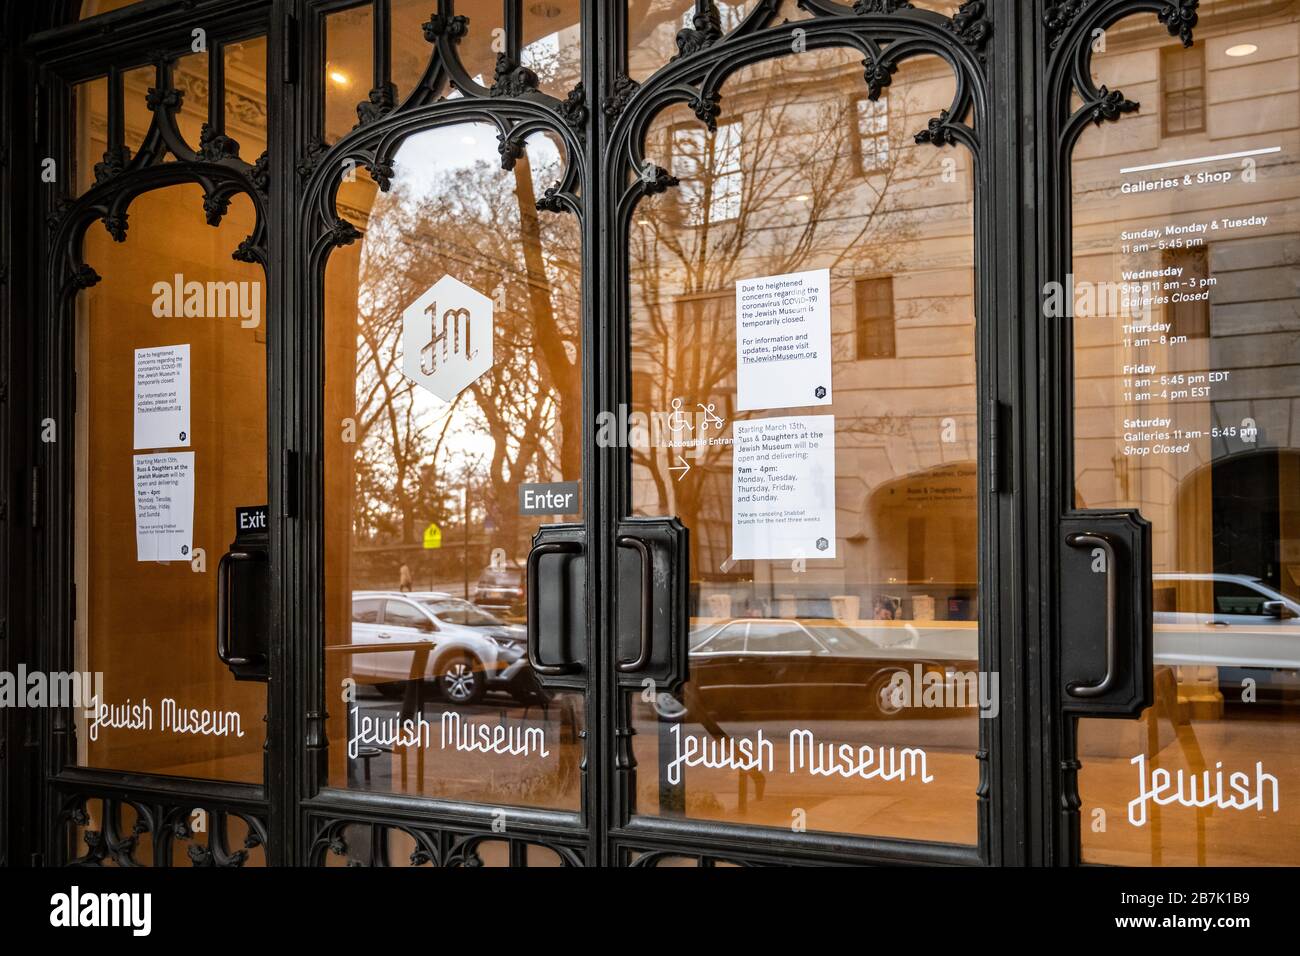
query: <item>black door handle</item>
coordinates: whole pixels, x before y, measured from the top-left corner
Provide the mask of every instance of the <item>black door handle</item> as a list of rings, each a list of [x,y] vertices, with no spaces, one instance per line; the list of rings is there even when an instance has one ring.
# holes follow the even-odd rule
[[[1063,515],[1058,548],[1058,676],[1062,707],[1071,714],[1097,717],[1135,718],[1151,702],[1153,694],[1152,558],[1150,524],[1134,510],[1109,511],[1091,510]],[[1098,563],[1104,555],[1105,568]]]
[[[641,562],[641,602],[639,624],[639,652],[635,659],[628,661],[619,661],[617,665],[619,671],[623,673],[634,673],[640,670],[647,664],[651,655],[652,623],[651,618],[654,595],[653,568],[650,548],[639,538],[626,535],[618,538],[618,545],[636,550]]]
[[[548,676],[563,676],[577,673],[582,669],[579,664],[572,662],[549,665],[541,663],[539,656],[540,632],[540,614],[538,606],[538,574],[541,557],[552,554],[577,554],[582,552],[582,543],[575,541],[559,541],[537,544],[529,552],[526,564],[526,593],[527,632],[526,653],[530,667],[538,674]]]
[[[1106,569],[1105,651],[1106,655],[1105,671],[1102,680],[1094,684],[1085,684],[1081,682],[1072,682],[1066,687],[1069,694],[1081,698],[1091,698],[1106,694],[1115,682],[1117,674],[1118,640],[1117,625],[1117,567],[1114,547],[1105,535],[1091,533],[1077,533],[1066,536],[1066,543],[1074,548],[1100,547],[1105,555]]]
[[[217,570],[217,613],[216,618],[217,640],[217,654],[220,661],[228,666],[240,667],[258,664],[265,659],[259,654],[248,656],[234,656],[230,654],[229,632],[230,620],[229,607],[230,589],[229,585],[230,565],[236,561],[253,561],[257,556],[250,552],[232,551],[223,555],[219,562]]]

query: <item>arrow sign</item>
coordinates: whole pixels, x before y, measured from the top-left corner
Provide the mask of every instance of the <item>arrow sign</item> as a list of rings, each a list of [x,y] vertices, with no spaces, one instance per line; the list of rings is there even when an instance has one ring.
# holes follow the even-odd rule
[[[680,464],[677,466],[671,466],[667,469],[671,472],[676,471],[681,471],[676,480],[680,481],[689,471],[691,466],[679,455],[676,455],[677,460]]]

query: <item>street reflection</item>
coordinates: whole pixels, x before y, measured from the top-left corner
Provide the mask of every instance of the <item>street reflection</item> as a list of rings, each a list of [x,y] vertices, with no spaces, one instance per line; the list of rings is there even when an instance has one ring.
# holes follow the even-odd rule
[[[579,797],[575,783],[580,755],[581,709],[574,695],[543,695],[526,704],[504,693],[490,692],[479,703],[455,705],[433,693],[420,681],[405,682],[400,700],[370,685],[360,685],[349,709],[348,739],[337,744],[347,752],[346,779],[350,788],[458,799],[474,799],[497,804],[577,809]]]
[[[1155,704],[1134,721],[1084,719],[1079,726],[1081,825],[1084,860],[1129,865],[1249,865],[1294,863],[1300,838],[1294,797],[1300,784],[1300,456],[1295,385],[1300,375],[1296,196],[1300,195],[1297,48],[1300,3],[1206,1],[1199,4],[1193,44],[1185,46],[1150,15],[1129,17],[1110,27],[1092,59],[1093,82],[1119,86],[1140,108],[1082,133],[1072,157],[1075,498],[1079,508],[1136,508],[1152,525]]]
[[[868,95],[856,50],[825,49],[753,64],[728,77],[716,130],[708,130],[684,104],[657,114],[645,135],[646,156],[673,173],[680,185],[640,200],[632,217],[629,239],[633,411],[652,423],[648,440],[631,443],[633,512],[678,517],[690,532],[690,679],[678,693],[655,687],[632,692],[637,812],[808,830],[972,843],[976,840],[981,681],[994,717],[996,675],[980,673],[972,161],[966,151],[917,144],[914,133],[952,102],[951,66],[931,56],[905,61],[878,98]],[[736,302],[758,283],[810,285],[823,269],[826,283],[817,287],[833,388],[789,408],[773,382],[796,379],[793,363],[774,360],[742,381],[736,368],[754,343],[743,344]],[[800,520],[815,500],[818,526],[833,533],[753,547],[751,538],[782,535],[771,515],[754,516],[754,501]],[[791,458],[779,463],[743,436],[783,421],[789,424]],[[800,456],[814,433],[820,456],[803,470]],[[800,328],[785,324],[771,333],[773,346]]]
[[[520,484],[580,480],[583,439],[580,377],[581,234],[574,216],[539,210],[537,198],[563,175],[564,157],[555,138],[536,132],[504,168],[494,126],[474,121],[412,133],[398,149],[386,191],[363,171],[340,184],[337,208],[362,238],[332,253],[326,273],[325,650],[331,785],[501,804],[577,809],[580,798],[582,695],[543,693],[524,655],[525,584],[522,570],[532,537],[543,522],[573,520],[577,515],[532,516],[520,512]],[[460,310],[465,321],[449,331],[447,314]],[[432,381],[435,370],[458,380]]]
[[[978,671],[978,634],[975,622],[753,617],[721,620],[696,619],[690,655],[690,680],[676,694],[639,695],[633,708],[638,760],[638,810],[644,813],[707,818],[764,825],[903,836],[923,825],[939,839],[961,840],[966,837],[961,816],[916,817],[946,800],[963,800],[977,781],[968,754],[978,748],[977,715],[997,716],[997,676]]]

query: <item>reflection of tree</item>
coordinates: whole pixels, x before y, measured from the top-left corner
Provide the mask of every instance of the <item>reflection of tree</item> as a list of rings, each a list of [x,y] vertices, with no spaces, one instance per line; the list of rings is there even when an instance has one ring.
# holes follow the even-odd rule
[[[426,523],[461,514],[460,492],[468,486],[473,507],[491,517],[511,550],[519,544],[515,487],[519,482],[580,475],[580,377],[578,367],[579,234],[572,216],[537,213],[530,161],[525,153],[511,174],[486,161],[450,170],[427,182],[400,181],[375,206],[366,236],[359,294],[357,382],[358,427],[356,535],[414,543]],[[494,299],[494,366],[449,404],[438,402],[400,373],[401,311],[446,273]],[[556,169],[545,168],[538,175],[554,178]]]
[[[684,180],[682,186],[643,201],[634,213],[630,246],[633,364],[638,408],[663,415],[677,397],[689,414],[711,401],[722,411],[733,385],[736,358],[734,284],[737,279],[829,267],[833,275],[891,273],[908,254],[907,241],[917,234],[915,222],[899,214],[902,182],[917,172],[906,141],[907,94],[899,81],[888,92],[890,112],[888,157],[864,176],[856,146],[857,100],[866,94],[859,70],[846,74],[830,96],[808,93],[806,66],[792,58],[768,63],[723,95],[726,112],[719,123],[739,123],[739,184],[726,172],[737,137],[723,125],[711,135],[688,113],[673,114],[683,125],[663,117],[648,133],[645,152]],[[633,459],[657,490],[657,513],[674,513],[691,528],[704,503],[706,483],[727,453],[726,446],[706,446],[684,455],[693,467],[681,478],[666,469],[677,464],[675,451],[654,447],[633,449]],[[825,70],[817,74],[825,90]]]
[[[627,0],[626,20],[628,36],[642,38],[649,36],[662,25],[672,24],[674,28],[669,37],[675,36],[676,28],[690,26],[694,16],[694,7],[679,0]],[[724,1],[717,4],[722,29],[727,32],[739,25],[745,12],[745,6],[739,2],[728,3]]]
[[[356,432],[354,532],[360,540],[368,537],[413,542],[426,522],[445,519],[444,504],[432,494],[437,487],[437,452],[445,441],[452,418],[448,413],[433,419],[418,412],[416,386],[400,373],[401,314],[404,307],[422,291],[410,270],[409,250],[394,240],[406,225],[385,217],[372,219],[359,281],[357,335]]]

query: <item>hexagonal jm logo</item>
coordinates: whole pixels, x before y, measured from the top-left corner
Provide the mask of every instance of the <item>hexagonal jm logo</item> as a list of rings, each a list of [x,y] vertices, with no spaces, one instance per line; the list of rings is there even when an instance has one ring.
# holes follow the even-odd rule
[[[445,275],[403,311],[402,342],[403,346],[402,371],[405,376],[443,400],[449,401],[493,366],[493,301],[450,275]]]

